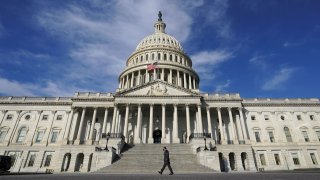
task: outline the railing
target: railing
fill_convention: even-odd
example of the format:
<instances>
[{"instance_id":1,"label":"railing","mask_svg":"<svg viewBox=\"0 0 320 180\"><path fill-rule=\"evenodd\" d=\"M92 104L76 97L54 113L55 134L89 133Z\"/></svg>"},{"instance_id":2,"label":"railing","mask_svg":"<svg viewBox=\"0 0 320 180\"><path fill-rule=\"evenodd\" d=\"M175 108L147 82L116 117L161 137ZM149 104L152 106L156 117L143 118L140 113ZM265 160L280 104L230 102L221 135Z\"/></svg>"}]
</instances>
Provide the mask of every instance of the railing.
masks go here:
<instances>
[{"instance_id":1,"label":"railing","mask_svg":"<svg viewBox=\"0 0 320 180\"><path fill-rule=\"evenodd\" d=\"M106 138L110 139L111 138L119 138L124 139L124 137L122 133L102 133L102 138Z\"/></svg>"},{"instance_id":2,"label":"railing","mask_svg":"<svg viewBox=\"0 0 320 180\"><path fill-rule=\"evenodd\" d=\"M202 139L206 137L207 138L211 138L211 133L191 133L190 137L189 135L189 140L196 139Z\"/></svg>"}]
</instances>

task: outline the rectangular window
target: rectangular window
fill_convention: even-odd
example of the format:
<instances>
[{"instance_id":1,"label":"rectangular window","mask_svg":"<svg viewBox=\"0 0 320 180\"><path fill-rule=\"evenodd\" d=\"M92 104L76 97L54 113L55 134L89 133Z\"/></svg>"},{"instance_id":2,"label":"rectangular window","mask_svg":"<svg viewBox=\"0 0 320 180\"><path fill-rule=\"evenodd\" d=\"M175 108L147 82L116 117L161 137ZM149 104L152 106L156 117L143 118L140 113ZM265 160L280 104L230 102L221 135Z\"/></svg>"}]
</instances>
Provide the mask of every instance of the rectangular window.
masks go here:
<instances>
[{"instance_id":1,"label":"rectangular window","mask_svg":"<svg viewBox=\"0 0 320 180\"><path fill-rule=\"evenodd\" d=\"M34 164L36 158L36 154L30 154L29 162L28 163L28 167L32 167Z\"/></svg>"},{"instance_id":2,"label":"rectangular window","mask_svg":"<svg viewBox=\"0 0 320 180\"><path fill-rule=\"evenodd\" d=\"M274 142L275 141L273 131L268 131L270 142Z\"/></svg>"},{"instance_id":3,"label":"rectangular window","mask_svg":"<svg viewBox=\"0 0 320 180\"><path fill-rule=\"evenodd\" d=\"M264 119L267 120L269 120L269 116L268 115L264 115Z\"/></svg>"},{"instance_id":4,"label":"rectangular window","mask_svg":"<svg viewBox=\"0 0 320 180\"><path fill-rule=\"evenodd\" d=\"M318 164L317 159L315 155L315 153L310 153L310 156L313 164L316 165Z\"/></svg>"},{"instance_id":5,"label":"rectangular window","mask_svg":"<svg viewBox=\"0 0 320 180\"><path fill-rule=\"evenodd\" d=\"M261 165L264 166L266 165L265 155L263 154L259 154Z\"/></svg>"},{"instance_id":6,"label":"rectangular window","mask_svg":"<svg viewBox=\"0 0 320 180\"><path fill-rule=\"evenodd\" d=\"M4 140L6 136L7 132L7 130L3 130L3 128L0 132L0 142L1 144Z\"/></svg>"},{"instance_id":7,"label":"rectangular window","mask_svg":"<svg viewBox=\"0 0 320 180\"><path fill-rule=\"evenodd\" d=\"M6 118L6 120L12 120L13 119L13 115L12 114L8 114Z\"/></svg>"},{"instance_id":8,"label":"rectangular window","mask_svg":"<svg viewBox=\"0 0 320 180\"><path fill-rule=\"evenodd\" d=\"M42 140L44 133L44 131L38 131L37 134L36 138L35 143L40 143Z\"/></svg>"},{"instance_id":9,"label":"rectangular window","mask_svg":"<svg viewBox=\"0 0 320 180\"><path fill-rule=\"evenodd\" d=\"M260 135L260 133L258 132L254 132L255 134L256 142L261 142Z\"/></svg>"},{"instance_id":10,"label":"rectangular window","mask_svg":"<svg viewBox=\"0 0 320 180\"><path fill-rule=\"evenodd\" d=\"M62 120L63 115L62 117L62 115L57 115L56 121L57 120Z\"/></svg>"},{"instance_id":11,"label":"rectangular window","mask_svg":"<svg viewBox=\"0 0 320 180\"><path fill-rule=\"evenodd\" d=\"M302 119L301 115L297 115L297 120L302 120Z\"/></svg>"},{"instance_id":12,"label":"rectangular window","mask_svg":"<svg viewBox=\"0 0 320 180\"><path fill-rule=\"evenodd\" d=\"M274 154L275 161L276 165L281 165L280 157L279 154Z\"/></svg>"},{"instance_id":13,"label":"rectangular window","mask_svg":"<svg viewBox=\"0 0 320 180\"><path fill-rule=\"evenodd\" d=\"M251 120L254 120L252 121L256 120L256 118L253 114L253 116L251 116Z\"/></svg>"},{"instance_id":14,"label":"rectangular window","mask_svg":"<svg viewBox=\"0 0 320 180\"><path fill-rule=\"evenodd\" d=\"M48 120L48 115L43 115L42 120Z\"/></svg>"},{"instance_id":15,"label":"rectangular window","mask_svg":"<svg viewBox=\"0 0 320 180\"><path fill-rule=\"evenodd\" d=\"M295 153L290 154L292 155L292 160L293 158L294 165L300 165L299 158L298 159L298 155L299 154Z\"/></svg>"},{"instance_id":16,"label":"rectangular window","mask_svg":"<svg viewBox=\"0 0 320 180\"><path fill-rule=\"evenodd\" d=\"M318 141L320 141L320 131L316 131L317 137L318 137Z\"/></svg>"},{"instance_id":17,"label":"rectangular window","mask_svg":"<svg viewBox=\"0 0 320 180\"><path fill-rule=\"evenodd\" d=\"M51 143L56 143L58 136L59 132L58 131L54 131L52 132Z\"/></svg>"},{"instance_id":18,"label":"rectangular window","mask_svg":"<svg viewBox=\"0 0 320 180\"><path fill-rule=\"evenodd\" d=\"M314 115L310 115L309 118L310 116L310 120L315 120L315 119Z\"/></svg>"},{"instance_id":19,"label":"rectangular window","mask_svg":"<svg viewBox=\"0 0 320 180\"><path fill-rule=\"evenodd\" d=\"M302 132L305 142L309 142L309 139L307 131L302 131Z\"/></svg>"},{"instance_id":20,"label":"rectangular window","mask_svg":"<svg viewBox=\"0 0 320 180\"><path fill-rule=\"evenodd\" d=\"M50 153L48 156L47 154L44 165L46 167L50 166L51 161L52 157L52 156Z\"/></svg>"}]
</instances>

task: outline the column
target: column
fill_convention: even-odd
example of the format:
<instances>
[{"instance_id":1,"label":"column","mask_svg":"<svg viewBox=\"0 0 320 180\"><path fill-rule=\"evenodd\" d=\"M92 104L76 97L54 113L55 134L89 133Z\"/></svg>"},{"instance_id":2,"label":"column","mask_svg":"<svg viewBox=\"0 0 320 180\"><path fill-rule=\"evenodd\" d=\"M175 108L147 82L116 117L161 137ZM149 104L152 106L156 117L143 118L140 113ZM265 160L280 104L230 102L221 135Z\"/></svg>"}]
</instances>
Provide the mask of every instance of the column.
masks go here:
<instances>
[{"instance_id":1,"label":"column","mask_svg":"<svg viewBox=\"0 0 320 180\"><path fill-rule=\"evenodd\" d=\"M141 132L141 104L138 104L138 112L137 123L137 127L136 131L134 135L134 143L136 144L140 144L141 142L141 134L140 136Z\"/></svg>"},{"instance_id":2,"label":"column","mask_svg":"<svg viewBox=\"0 0 320 180\"><path fill-rule=\"evenodd\" d=\"M148 143L151 144L153 143L153 109L154 105L152 104L150 104L150 110L149 125L149 130Z\"/></svg>"},{"instance_id":3,"label":"column","mask_svg":"<svg viewBox=\"0 0 320 180\"><path fill-rule=\"evenodd\" d=\"M161 80L164 81L164 68L160 69L162 70L161 75Z\"/></svg>"},{"instance_id":4,"label":"column","mask_svg":"<svg viewBox=\"0 0 320 180\"><path fill-rule=\"evenodd\" d=\"M48 133L49 134L42 139L45 139L46 140L46 144L47 146L50 141L49 139L51 134L52 134L52 127L55 117L57 111L51 111L52 115L51 123Z\"/></svg>"},{"instance_id":5,"label":"column","mask_svg":"<svg viewBox=\"0 0 320 180\"><path fill-rule=\"evenodd\" d=\"M172 140L173 138L173 143L180 143L180 141L178 135L178 115L177 108L177 104L172 105L174 106L174 111L173 118L174 116L173 121L173 130L172 132L173 136Z\"/></svg>"},{"instance_id":6,"label":"column","mask_svg":"<svg viewBox=\"0 0 320 180\"><path fill-rule=\"evenodd\" d=\"M208 107L206 108L207 114L208 128L208 132L211 133L211 137L213 137L213 134L211 122L210 107Z\"/></svg>"},{"instance_id":7,"label":"column","mask_svg":"<svg viewBox=\"0 0 320 180\"><path fill-rule=\"evenodd\" d=\"M82 111L81 119L80 122L78 131L77 136L75 143L76 144L80 144L80 138L82 131L84 121L86 110L85 106Z\"/></svg>"},{"instance_id":8,"label":"column","mask_svg":"<svg viewBox=\"0 0 320 180\"><path fill-rule=\"evenodd\" d=\"M229 139L235 144L239 143L238 142L235 131L234 123L233 121L232 108L229 107L228 110L229 118L231 125L231 129L232 135L230 137L233 139Z\"/></svg>"},{"instance_id":9,"label":"column","mask_svg":"<svg viewBox=\"0 0 320 180\"><path fill-rule=\"evenodd\" d=\"M128 124L129 110L129 104L126 104L125 120L124 129L124 137L125 137L127 141L126 140L127 144L129 141L129 137L127 137L128 131Z\"/></svg>"},{"instance_id":10,"label":"column","mask_svg":"<svg viewBox=\"0 0 320 180\"><path fill-rule=\"evenodd\" d=\"M38 130L38 126L40 119L41 115L43 111L37 111L38 116L39 115L37 119L37 121L34 132L33 131L32 139L30 144L31 144L32 146L35 141L35 135L36 135ZM66 142L65 144L67 144Z\"/></svg>"},{"instance_id":11,"label":"column","mask_svg":"<svg viewBox=\"0 0 320 180\"><path fill-rule=\"evenodd\" d=\"M196 89L195 80L194 76L193 79L193 89Z\"/></svg>"},{"instance_id":12,"label":"column","mask_svg":"<svg viewBox=\"0 0 320 180\"><path fill-rule=\"evenodd\" d=\"M247 135L245 126L243 112L242 107L239 107L240 121L242 129L243 136L246 142L247 140L247 143L249 139Z\"/></svg>"},{"instance_id":13,"label":"column","mask_svg":"<svg viewBox=\"0 0 320 180\"><path fill-rule=\"evenodd\" d=\"M156 68L152 71L154 71L153 76L153 80L154 80L158 79L157 74Z\"/></svg>"},{"instance_id":14,"label":"column","mask_svg":"<svg viewBox=\"0 0 320 180\"><path fill-rule=\"evenodd\" d=\"M184 71L184 88L187 88L186 73Z\"/></svg>"},{"instance_id":15,"label":"column","mask_svg":"<svg viewBox=\"0 0 320 180\"><path fill-rule=\"evenodd\" d=\"M114 105L113 117L111 129L111 133L115 133L115 127L116 119L117 115L116 117L117 113L117 104Z\"/></svg>"},{"instance_id":16,"label":"column","mask_svg":"<svg viewBox=\"0 0 320 180\"><path fill-rule=\"evenodd\" d=\"M121 77L122 83L121 88L124 88L125 84L124 86L124 80L125 80L123 76L122 79Z\"/></svg>"},{"instance_id":17,"label":"column","mask_svg":"<svg viewBox=\"0 0 320 180\"><path fill-rule=\"evenodd\" d=\"M70 128L73 117L74 112L74 108L72 108L71 111L67 111L68 116L67 121L66 127L63 138L64 141L67 142L69 133L71 128Z\"/></svg>"},{"instance_id":18,"label":"column","mask_svg":"<svg viewBox=\"0 0 320 180\"><path fill-rule=\"evenodd\" d=\"M202 118L201 108L201 104L198 104L197 109L198 107L198 120L199 128L200 132L197 133L203 133L203 129Z\"/></svg>"},{"instance_id":19,"label":"column","mask_svg":"<svg viewBox=\"0 0 320 180\"><path fill-rule=\"evenodd\" d=\"M149 82L149 74L147 69L146 72L146 80L145 81L146 83Z\"/></svg>"},{"instance_id":20,"label":"column","mask_svg":"<svg viewBox=\"0 0 320 180\"><path fill-rule=\"evenodd\" d=\"M95 106L92 119L91 124L90 133L89 140L92 144L92 142L94 139L93 135L95 134L93 133L95 125L97 112L97 108Z\"/></svg>"},{"instance_id":21,"label":"column","mask_svg":"<svg viewBox=\"0 0 320 180\"><path fill-rule=\"evenodd\" d=\"M121 128L122 124L121 120L122 122L122 116L120 110L118 110L118 118L117 129L117 133L122 133Z\"/></svg>"},{"instance_id":22,"label":"column","mask_svg":"<svg viewBox=\"0 0 320 180\"><path fill-rule=\"evenodd\" d=\"M189 83L189 89L192 89L191 77L189 73L188 77Z\"/></svg>"},{"instance_id":23,"label":"column","mask_svg":"<svg viewBox=\"0 0 320 180\"><path fill-rule=\"evenodd\" d=\"M105 110L103 122L102 130L102 134L106 134L106 126L108 114L108 107L106 107Z\"/></svg>"},{"instance_id":24,"label":"column","mask_svg":"<svg viewBox=\"0 0 320 180\"><path fill-rule=\"evenodd\" d=\"M126 75L126 88L129 88L129 75Z\"/></svg>"},{"instance_id":25,"label":"column","mask_svg":"<svg viewBox=\"0 0 320 180\"><path fill-rule=\"evenodd\" d=\"M221 109L219 106L217 109L218 115L219 125L221 140L221 144L227 144L226 140L225 139L224 132L222 124Z\"/></svg>"},{"instance_id":26,"label":"column","mask_svg":"<svg viewBox=\"0 0 320 180\"><path fill-rule=\"evenodd\" d=\"M119 121L119 108L117 108L116 115L115 124L115 128L114 133L119 133L118 129Z\"/></svg>"},{"instance_id":27,"label":"column","mask_svg":"<svg viewBox=\"0 0 320 180\"><path fill-rule=\"evenodd\" d=\"M178 70L177 71L177 85L180 86L181 86L180 79L180 74Z\"/></svg>"},{"instance_id":28,"label":"column","mask_svg":"<svg viewBox=\"0 0 320 180\"><path fill-rule=\"evenodd\" d=\"M138 76L137 85L141 85L141 73L139 69L138 74Z\"/></svg>"},{"instance_id":29,"label":"column","mask_svg":"<svg viewBox=\"0 0 320 180\"><path fill-rule=\"evenodd\" d=\"M243 142L244 139L242 131L242 128L240 124L240 119L238 114L236 117L236 122L238 133L239 142Z\"/></svg>"},{"instance_id":30,"label":"column","mask_svg":"<svg viewBox=\"0 0 320 180\"><path fill-rule=\"evenodd\" d=\"M166 121L165 123L166 119L165 117L166 113L165 110L166 112L166 105L164 104L162 104L162 137L161 142L164 143L166 138L166 132L165 134L166 131L166 127L165 129L166 125L165 127Z\"/></svg>"},{"instance_id":31,"label":"column","mask_svg":"<svg viewBox=\"0 0 320 180\"><path fill-rule=\"evenodd\" d=\"M134 72L132 72L131 79L130 89L132 86L133 88L134 76Z\"/></svg>"},{"instance_id":32,"label":"column","mask_svg":"<svg viewBox=\"0 0 320 180\"><path fill-rule=\"evenodd\" d=\"M169 83L173 84L172 83L172 69L170 69L169 78Z\"/></svg>"},{"instance_id":33,"label":"column","mask_svg":"<svg viewBox=\"0 0 320 180\"><path fill-rule=\"evenodd\" d=\"M189 108L189 104L186 104L186 118L187 130L186 135L187 133L187 142L189 142L189 138L191 133L190 122L190 115Z\"/></svg>"}]
</instances>

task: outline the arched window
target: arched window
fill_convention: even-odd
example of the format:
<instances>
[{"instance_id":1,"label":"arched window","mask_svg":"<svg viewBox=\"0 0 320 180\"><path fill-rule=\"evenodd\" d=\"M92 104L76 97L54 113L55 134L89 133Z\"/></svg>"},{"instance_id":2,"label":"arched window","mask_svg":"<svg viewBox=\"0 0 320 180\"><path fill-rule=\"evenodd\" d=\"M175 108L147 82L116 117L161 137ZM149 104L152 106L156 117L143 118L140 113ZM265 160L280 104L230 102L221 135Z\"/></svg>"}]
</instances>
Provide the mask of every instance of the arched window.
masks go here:
<instances>
[{"instance_id":1,"label":"arched window","mask_svg":"<svg viewBox=\"0 0 320 180\"><path fill-rule=\"evenodd\" d=\"M290 131L288 127L284 127L284 131L287 141L288 142L292 142L292 139Z\"/></svg>"},{"instance_id":2,"label":"arched window","mask_svg":"<svg viewBox=\"0 0 320 180\"><path fill-rule=\"evenodd\" d=\"M0 128L0 143L2 143L4 141L8 131L8 128L4 127Z\"/></svg>"},{"instance_id":3,"label":"arched window","mask_svg":"<svg viewBox=\"0 0 320 180\"><path fill-rule=\"evenodd\" d=\"M26 127L22 127L21 129L20 127L19 133L17 139L16 143L17 142L18 143L23 143L25 139L27 132L27 128Z\"/></svg>"}]
</instances>

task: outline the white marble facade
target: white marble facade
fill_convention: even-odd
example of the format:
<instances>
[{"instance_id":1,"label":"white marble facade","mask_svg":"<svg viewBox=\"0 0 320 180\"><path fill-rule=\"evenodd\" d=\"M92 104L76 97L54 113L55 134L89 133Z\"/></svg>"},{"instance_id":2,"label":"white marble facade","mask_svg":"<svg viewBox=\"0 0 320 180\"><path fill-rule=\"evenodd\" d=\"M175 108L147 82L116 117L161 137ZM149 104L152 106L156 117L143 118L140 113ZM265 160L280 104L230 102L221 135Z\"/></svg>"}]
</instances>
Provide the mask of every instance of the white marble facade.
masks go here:
<instances>
[{"instance_id":1,"label":"white marble facade","mask_svg":"<svg viewBox=\"0 0 320 180\"><path fill-rule=\"evenodd\" d=\"M221 169L228 169L232 171L290 170L304 168L320 168L320 99L251 99L241 98L239 94L206 94L200 93L199 88L200 77L192 68L192 61L184 52L179 42L173 37L165 33L166 25L160 17L154 26L155 32L142 40L127 61L125 70L119 75L119 86L115 93L102 93L80 92L71 97L0 97L0 154L13 156L13 164L11 171L22 171L89 172L111 164L115 154L119 153L124 143L133 144L143 143L148 144L158 143L169 144L189 143L194 150L199 147L204 148L203 137L204 133L208 135L207 140L211 147L217 146L217 156L226 162ZM210 167L208 160L212 154L205 153L199 155L199 162ZM109 152L98 150L105 148L107 141L105 136L109 133L110 137L108 141ZM156 69L148 71L147 65L157 62ZM156 131L161 135L153 136Z\"/></svg>"}]
</instances>

